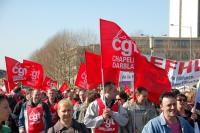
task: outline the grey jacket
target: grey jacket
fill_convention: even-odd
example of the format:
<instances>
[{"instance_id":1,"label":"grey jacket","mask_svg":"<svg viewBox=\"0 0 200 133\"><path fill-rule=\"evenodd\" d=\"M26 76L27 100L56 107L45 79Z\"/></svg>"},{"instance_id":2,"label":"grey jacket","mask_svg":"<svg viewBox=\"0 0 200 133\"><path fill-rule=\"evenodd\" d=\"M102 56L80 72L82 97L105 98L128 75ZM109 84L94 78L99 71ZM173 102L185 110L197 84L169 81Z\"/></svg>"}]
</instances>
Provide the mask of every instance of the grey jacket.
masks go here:
<instances>
[{"instance_id":1,"label":"grey jacket","mask_svg":"<svg viewBox=\"0 0 200 133\"><path fill-rule=\"evenodd\" d=\"M132 119L130 120L132 123L132 131L136 130L136 129L140 132L141 132L145 124L151 119L157 116L157 111L154 106L153 106L148 102L145 103L145 105L141 105L136 103L135 101L134 103L131 101L127 101L129 102L126 102L124 106L131 112L129 119Z\"/></svg>"},{"instance_id":2,"label":"grey jacket","mask_svg":"<svg viewBox=\"0 0 200 133\"><path fill-rule=\"evenodd\" d=\"M96 100L92 102L88 107L86 111L85 117L84 120L84 124L85 124L87 128L91 128L92 130L92 132L94 132L93 129L99 127L104 121L102 115L99 116L98 114L99 110L99 107ZM125 126L128 122L128 115L126 109L125 109L121 106L119 106L118 112L113 112L113 115L111 117L121 126ZM105 104L105 101L104 102Z\"/></svg>"}]
</instances>

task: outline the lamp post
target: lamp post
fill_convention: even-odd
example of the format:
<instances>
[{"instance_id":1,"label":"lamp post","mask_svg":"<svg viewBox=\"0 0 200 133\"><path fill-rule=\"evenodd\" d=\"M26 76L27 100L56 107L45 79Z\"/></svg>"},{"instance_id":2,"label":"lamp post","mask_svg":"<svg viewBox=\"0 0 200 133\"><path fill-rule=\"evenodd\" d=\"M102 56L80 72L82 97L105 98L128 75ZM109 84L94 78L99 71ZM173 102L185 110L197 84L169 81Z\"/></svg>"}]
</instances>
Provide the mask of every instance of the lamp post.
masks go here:
<instances>
[{"instance_id":1,"label":"lamp post","mask_svg":"<svg viewBox=\"0 0 200 133\"><path fill-rule=\"evenodd\" d=\"M154 37L152 36L141 34L139 35L146 38L147 38L149 42L149 46L151 54L151 56L153 56L154 50Z\"/></svg>"},{"instance_id":2,"label":"lamp post","mask_svg":"<svg viewBox=\"0 0 200 133\"><path fill-rule=\"evenodd\" d=\"M151 56L153 56L154 48L154 40L152 36L149 36L149 46L151 50Z\"/></svg>"},{"instance_id":3,"label":"lamp post","mask_svg":"<svg viewBox=\"0 0 200 133\"><path fill-rule=\"evenodd\" d=\"M190 46L190 50L189 48L190 52L190 61L192 58L191 59L192 55L192 27L190 26L180 26L184 28L189 28L190 32L190 44L189 42ZM179 28L179 25L169 24L172 26L178 26ZM180 35L180 37L181 37L181 36Z\"/></svg>"}]
</instances>

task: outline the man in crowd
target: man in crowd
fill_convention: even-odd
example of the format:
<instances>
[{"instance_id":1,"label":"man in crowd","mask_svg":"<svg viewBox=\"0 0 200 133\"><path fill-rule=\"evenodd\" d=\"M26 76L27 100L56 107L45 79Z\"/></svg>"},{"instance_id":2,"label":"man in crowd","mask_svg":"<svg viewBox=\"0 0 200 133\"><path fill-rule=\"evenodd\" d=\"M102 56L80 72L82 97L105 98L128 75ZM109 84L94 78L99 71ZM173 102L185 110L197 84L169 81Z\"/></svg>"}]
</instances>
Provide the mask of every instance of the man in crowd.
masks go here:
<instances>
[{"instance_id":1,"label":"man in crowd","mask_svg":"<svg viewBox=\"0 0 200 133\"><path fill-rule=\"evenodd\" d=\"M40 133L47 132L48 128L52 127L51 126L51 114L49 108L47 104L41 102L41 93L38 89L34 89L31 94L31 100L23 104L20 114L19 119L19 132L22 133Z\"/></svg>"},{"instance_id":2,"label":"man in crowd","mask_svg":"<svg viewBox=\"0 0 200 133\"><path fill-rule=\"evenodd\" d=\"M13 90L13 95L8 96L9 105L11 109L11 111L13 111L16 104L20 101L21 101L21 97L22 95L21 91L22 89L22 85L20 84L16 86Z\"/></svg>"},{"instance_id":3,"label":"man in crowd","mask_svg":"<svg viewBox=\"0 0 200 133\"><path fill-rule=\"evenodd\" d=\"M151 119L157 116L157 111L153 105L149 102L147 98L148 98L148 93L146 89L142 87L138 87L136 91L136 100L135 102L133 97L130 101L129 101L124 104L124 107L131 111L131 118L133 131L137 131L141 132L145 124Z\"/></svg>"},{"instance_id":4,"label":"man in crowd","mask_svg":"<svg viewBox=\"0 0 200 133\"><path fill-rule=\"evenodd\" d=\"M48 89L47 92L47 100L44 101L48 106L50 110L52 118L52 125L53 125L57 122L58 118L57 109L57 101L55 93L56 93L56 88L51 88L53 89Z\"/></svg>"},{"instance_id":5,"label":"man in crowd","mask_svg":"<svg viewBox=\"0 0 200 133\"><path fill-rule=\"evenodd\" d=\"M79 101L75 103L73 110L74 108L74 114L73 115L74 119L78 120L81 108L83 107L83 103L85 102L86 96L86 92L84 90L80 90L78 94L79 98Z\"/></svg>"},{"instance_id":6,"label":"man in crowd","mask_svg":"<svg viewBox=\"0 0 200 133\"><path fill-rule=\"evenodd\" d=\"M144 127L144 128L142 131L142 133L194 133L194 131L192 127L190 125L184 118L177 116L176 101L176 100L173 93L171 92L166 92L162 94L160 98L160 106L162 113L158 116L149 121Z\"/></svg>"},{"instance_id":7,"label":"man in crowd","mask_svg":"<svg viewBox=\"0 0 200 133\"><path fill-rule=\"evenodd\" d=\"M97 99L88 106L85 116L84 120L84 124L85 124L87 128L91 128L93 133L118 133L118 130L119 126L124 126L126 125L128 121L128 117L127 112L122 106L118 105L118 103L115 103L116 92L116 88L114 84L115 83L108 82L104 84L105 93L103 97Z\"/></svg>"}]
</instances>

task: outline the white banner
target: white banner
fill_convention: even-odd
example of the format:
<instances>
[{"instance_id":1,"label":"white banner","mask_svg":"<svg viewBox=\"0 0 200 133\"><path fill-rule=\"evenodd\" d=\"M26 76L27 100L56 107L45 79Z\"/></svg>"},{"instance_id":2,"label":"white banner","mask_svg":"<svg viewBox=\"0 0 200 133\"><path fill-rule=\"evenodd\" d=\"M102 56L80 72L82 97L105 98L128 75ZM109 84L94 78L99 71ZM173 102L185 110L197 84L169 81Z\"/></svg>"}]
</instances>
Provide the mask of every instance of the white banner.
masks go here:
<instances>
[{"instance_id":1,"label":"white banner","mask_svg":"<svg viewBox=\"0 0 200 133\"><path fill-rule=\"evenodd\" d=\"M169 60L159 57L150 56L146 56L148 60L154 64L155 65L161 68L166 70L168 72L168 76L170 81L173 88L183 86L185 85L190 86L197 84L200 78L200 59L190 60L192 61L181 61Z\"/></svg>"},{"instance_id":2,"label":"white banner","mask_svg":"<svg viewBox=\"0 0 200 133\"><path fill-rule=\"evenodd\" d=\"M134 79L134 74L135 73L131 72L120 71L120 80L121 82L126 81L133 81Z\"/></svg>"}]
</instances>

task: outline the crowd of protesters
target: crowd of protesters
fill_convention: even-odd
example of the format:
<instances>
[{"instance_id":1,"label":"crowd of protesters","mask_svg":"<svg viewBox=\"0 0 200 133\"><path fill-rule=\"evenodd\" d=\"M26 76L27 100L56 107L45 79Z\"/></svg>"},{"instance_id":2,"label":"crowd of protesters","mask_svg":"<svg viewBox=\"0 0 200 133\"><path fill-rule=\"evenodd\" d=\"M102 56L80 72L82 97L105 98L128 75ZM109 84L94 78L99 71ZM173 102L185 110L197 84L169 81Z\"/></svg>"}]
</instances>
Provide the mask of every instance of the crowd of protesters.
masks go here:
<instances>
[{"instance_id":1,"label":"crowd of protesters","mask_svg":"<svg viewBox=\"0 0 200 133\"><path fill-rule=\"evenodd\" d=\"M193 133L200 126L200 110L196 109L194 105L194 99L195 95L192 91L180 92L174 89L172 92L165 92L160 97L159 105L155 104L148 100L148 92L146 88L142 87L137 88L135 94L128 94L123 91L117 91L115 84L110 82L104 84L104 89L98 89L90 91L81 89L70 89L62 93L54 87L46 91L46 93L34 88L28 88L24 89L21 85L14 88L13 94L5 94L2 90L0 93L0 133L142 133Z\"/></svg>"}]
</instances>

